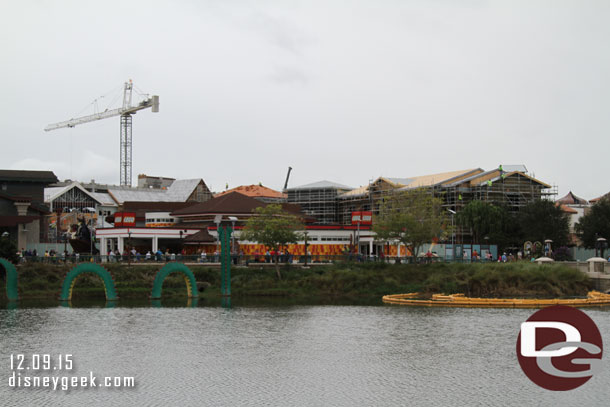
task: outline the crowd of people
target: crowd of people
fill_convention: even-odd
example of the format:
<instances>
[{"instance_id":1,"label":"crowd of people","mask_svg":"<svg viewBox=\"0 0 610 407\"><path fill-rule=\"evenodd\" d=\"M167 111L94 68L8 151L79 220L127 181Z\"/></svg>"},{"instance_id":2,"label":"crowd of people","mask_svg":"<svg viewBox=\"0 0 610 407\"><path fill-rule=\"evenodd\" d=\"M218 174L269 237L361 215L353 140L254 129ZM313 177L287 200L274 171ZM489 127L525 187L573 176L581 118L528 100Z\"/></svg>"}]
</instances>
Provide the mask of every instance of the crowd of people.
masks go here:
<instances>
[{"instance_id":1,"label":"crowd of people","mask_svg":"<svg viewBox=\"0 0 610 407\"><path fill-rule=\"evenodd\" d=\"M39 254L36 249L30 250L22 249L16 253L20 263L31 261L48 263L69 262L76 262L80 261L80 254L76 252L70 253L66 250L59 252L52 249Z\"/></svg>"},{"instance_id":2,"label":"crowd of people","mask_svg":"<svg viewBox=\"0 0 610 407\"><path fill-rule=\"evenodd\" d=\"M188 255L184 249L176 253L167 248L163 251L159 249L155 252L147 249L146 253L142 253L134 247L129 250L124 250L122 254L119 250L109 250L106 259L110 262L154 262L187 261L203 263L220 263L220 254L218 249L211 253L202 250ZM307 255L296 255L287 250L267 250L263 252L258 251L251 255L245 255L243 251L231 253L231 259L234 264L249 263L282 263L322 261L321 256L312 256L311 252L307 250ZM43 253L38 253L36 249L30 250L21 249L16 254L20 262L30 261L48 263L77 262L82 261L85 256L89 262L91 255L81 255L75 252L47 250ZM491 251L485 249L482 256L475 248L474 250L464 250L455 258L464 262L498 262L505 263L526 260L535 261L535 257L529 253L524 253L520 250L515 253L511 252L504 252L495 258ZM386 257L382 254L378 256L368 256L347 252L343 258L349 261L369 261L373 260L384 261ZM428 263L437 260L441 260L437 254L429 250L418 257L418 262ZM95 256L92 261L96 261L101 256ZM326 257L336 257L334 256L322 256Z\"/></svg>"}]
</instances>

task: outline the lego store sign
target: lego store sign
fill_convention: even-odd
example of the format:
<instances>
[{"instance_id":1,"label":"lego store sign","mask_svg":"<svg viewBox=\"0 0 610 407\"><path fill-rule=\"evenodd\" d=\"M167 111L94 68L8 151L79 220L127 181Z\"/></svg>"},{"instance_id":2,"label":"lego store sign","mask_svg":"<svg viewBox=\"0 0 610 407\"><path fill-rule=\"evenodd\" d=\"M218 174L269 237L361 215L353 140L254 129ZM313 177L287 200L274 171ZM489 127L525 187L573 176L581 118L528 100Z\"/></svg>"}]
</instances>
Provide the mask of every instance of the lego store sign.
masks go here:
<instances>
[{"instance_id":1,"label":"lego store sign","mask_svg":"<svg viewBox=\"0 0 610 407\"><path fill-rule=\"evenodd\" d=\"M127 212L117 212L116 214L115 212L114 222L114 226L117 227L135 227L136 225L135 217L135 213Z\"/></svg>"},{"instance_id":2,"label":"lego store sign","mask_svg":"<svg viewBox=\"0 0 610 407\"><path fill-rule=\"evenodd\" d=\"M352 212L352 225L358 225L356 224L365 225L372 225L372 212L370 211L358 211L356 212Z\"/></svg>"}]
</instances>

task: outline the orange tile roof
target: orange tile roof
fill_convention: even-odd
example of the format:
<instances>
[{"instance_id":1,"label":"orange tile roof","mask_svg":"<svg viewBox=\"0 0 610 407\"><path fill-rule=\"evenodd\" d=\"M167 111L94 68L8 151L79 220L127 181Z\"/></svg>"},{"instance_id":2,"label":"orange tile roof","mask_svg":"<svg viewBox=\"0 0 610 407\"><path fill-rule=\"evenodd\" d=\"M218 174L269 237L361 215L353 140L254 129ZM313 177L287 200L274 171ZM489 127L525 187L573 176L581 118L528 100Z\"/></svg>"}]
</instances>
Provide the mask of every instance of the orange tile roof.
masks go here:
<instances>
[{"instance_id":1,"label":"orange tile roof","mask_svg":"<svg viewBox=\"0 0 610 407\"><path fill-rule=\"evenodd\" d=\"M264 186L260 185L244 185L216 194L215 197L220 197L229 193L234 192L238 192L242 194L253 198L258 197L277 198L279 199L288 197L286 195L280 192Z\"/></svg>"},{"instance_id":2,"label":"orange tile roof","mask_svg":"<svg viewBox=\"0 0 610 407\"><path fill-rule=\"evenodd\" d=\"M606 193L606 194L596 198L589 200L589 203L594 204L601 200L606 198L610 198L610 192L608 193Z\"/></svg>"},{"instance_id":3,"label":"orange tile roof","mask_svg":"<svg viewBox=\"0 0 610 407\"><path fill-rule=\"evenodd\" d=\"M560 203L556 203L556 204L563 212L573 214L577 214L578 212L578 211L565 205Z\"/></svg>"}]
</instances>

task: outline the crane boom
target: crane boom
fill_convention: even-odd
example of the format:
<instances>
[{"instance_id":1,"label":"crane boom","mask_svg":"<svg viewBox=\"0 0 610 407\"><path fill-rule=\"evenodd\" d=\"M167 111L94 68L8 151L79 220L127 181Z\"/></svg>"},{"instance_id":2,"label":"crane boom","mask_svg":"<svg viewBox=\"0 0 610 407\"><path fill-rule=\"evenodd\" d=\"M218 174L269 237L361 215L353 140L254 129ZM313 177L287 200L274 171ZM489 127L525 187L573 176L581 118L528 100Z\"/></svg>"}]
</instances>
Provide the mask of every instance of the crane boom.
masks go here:
<instances>
[{"instance_id":1,"label":"crane boom","mask_svg":"<svg viewBox=\"0 0 610 407\"><path fill-rule=\"evenodd\" d=\"M155 95L142 101L136 106L131 106L133 85L131 80L124 83L123 106L120 108L109 110L107 109L103 112L72 119L66 121L50 124L43 129L46 131L50 131L62 128L72 128L77 125L121 115L120 148L120 185L131 186L131 171L132 145L131 140L132 126L131 115L142 109L151 108L152 112L159 112L159 97Z\"/></svg>"},{"instance_id":2,"label":"crane boom","mask_svg":"<svg viewBox=\"0 0 610 407\"><path fill-rule=\"evenodd\" d=\"M156 98L158 103L158 97L154 96L153 97L143 101L139 105L134 107L120 108L110 110L69 120L52 124L50 124L44 128L45 131L49 131L68 127L69 129L78 125L94 121L122 115L135 113L140 110L154 106L153 100Z\"/></svg>"},{"instance_id":3,"label":"crane boom","mask_svg":"<svg viewBox=\"0 0 610 407\"><path fill-rule=\"evenodd\" d=\"M289 166L283 190L285 191L287 188L290 175L292 169L293 168Z\"/></svg>"}]
</instances>

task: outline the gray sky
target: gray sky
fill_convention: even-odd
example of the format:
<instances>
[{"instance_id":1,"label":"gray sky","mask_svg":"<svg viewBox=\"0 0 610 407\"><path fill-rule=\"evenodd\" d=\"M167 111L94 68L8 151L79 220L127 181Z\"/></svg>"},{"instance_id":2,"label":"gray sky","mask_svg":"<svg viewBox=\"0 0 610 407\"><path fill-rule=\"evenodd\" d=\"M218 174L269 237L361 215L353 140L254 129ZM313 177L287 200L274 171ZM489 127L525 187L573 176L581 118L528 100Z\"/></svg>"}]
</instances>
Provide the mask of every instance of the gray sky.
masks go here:
<instances>
[{"instance_id":1,"label":"gray sky","mask_svg":"<svg viewBox=\"0 0 610 407\"><path fill-rule=\"evenodd\" d=\"M538 179L558 186L560 197L570 190L588 200L610 191L607 180L610 120L610 1L479 1L475 0L367 1L23 1L6 2L0 15L0 90L1 168L54 170L58 177L119 183L119 117L44 133L47 124L93 113L91 102L104 94L99 106L106 107L130 77L139 90L160 96L161 112L140 111L133 119L133 175L141 173L179 178L202 177L213 190L260 182L280 190L289 165L293 167L290 186L326 179L357 187L378 176L405 177L479 167L490 169L500 164L524 164Z\"/></svg>"}]
</instances>

